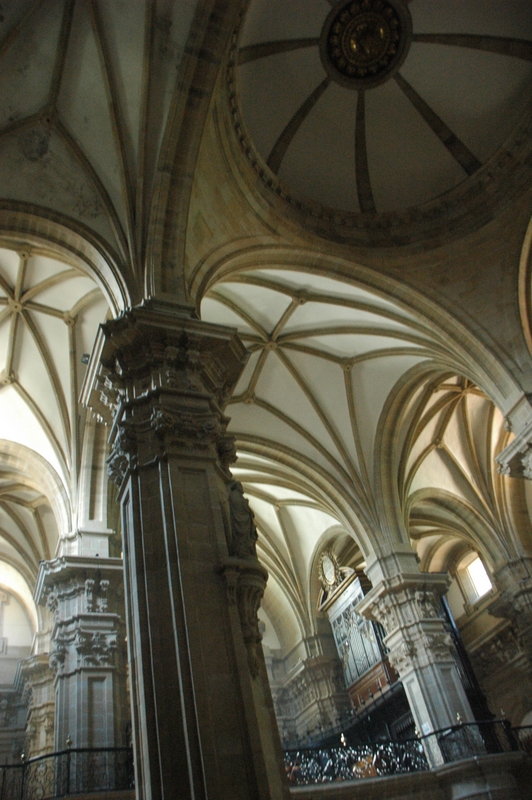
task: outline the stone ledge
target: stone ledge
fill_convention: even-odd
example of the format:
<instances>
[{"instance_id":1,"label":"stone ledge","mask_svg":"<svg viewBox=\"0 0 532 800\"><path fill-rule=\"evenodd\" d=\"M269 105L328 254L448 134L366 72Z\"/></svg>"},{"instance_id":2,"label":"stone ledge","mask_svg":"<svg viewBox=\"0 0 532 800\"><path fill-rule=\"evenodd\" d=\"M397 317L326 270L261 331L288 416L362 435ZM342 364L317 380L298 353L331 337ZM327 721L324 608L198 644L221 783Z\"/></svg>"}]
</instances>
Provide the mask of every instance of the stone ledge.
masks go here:
<instances>
[{"instance_id":1,"label":"stone ledge","mask_svg":"<svg viewBox=\"0 0 532 800\"><path fill-rule=\"evenodd\" d=\"M76 794L65 796L62 800L136 800L136 795L135 790L126 790L122 791L102 792Z\"/></svg>"}]
</instances>

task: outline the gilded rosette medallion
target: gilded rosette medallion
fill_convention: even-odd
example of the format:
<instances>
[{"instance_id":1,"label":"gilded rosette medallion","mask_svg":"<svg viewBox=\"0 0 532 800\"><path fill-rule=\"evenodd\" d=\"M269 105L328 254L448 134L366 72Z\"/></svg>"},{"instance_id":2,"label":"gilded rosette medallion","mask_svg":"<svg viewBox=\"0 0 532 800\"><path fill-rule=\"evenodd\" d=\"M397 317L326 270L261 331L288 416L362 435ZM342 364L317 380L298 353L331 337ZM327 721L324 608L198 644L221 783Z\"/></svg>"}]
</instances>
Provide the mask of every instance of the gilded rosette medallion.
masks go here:
<instances>
[{"instance_id":1,"label":"gilded rosette medallion","mask_svg":"<svg viewBox=\"0 0 532 800\"><path fill-rule=\"evenodd\" d=\"M360 90L371 88L384 82L399 68L407 54L411 38L412 24L407 6L400 0L350 0L335 6L327 17L321 34L320 47L321 59L328 74L341 85Z\"/></svg>"}]
</instances>

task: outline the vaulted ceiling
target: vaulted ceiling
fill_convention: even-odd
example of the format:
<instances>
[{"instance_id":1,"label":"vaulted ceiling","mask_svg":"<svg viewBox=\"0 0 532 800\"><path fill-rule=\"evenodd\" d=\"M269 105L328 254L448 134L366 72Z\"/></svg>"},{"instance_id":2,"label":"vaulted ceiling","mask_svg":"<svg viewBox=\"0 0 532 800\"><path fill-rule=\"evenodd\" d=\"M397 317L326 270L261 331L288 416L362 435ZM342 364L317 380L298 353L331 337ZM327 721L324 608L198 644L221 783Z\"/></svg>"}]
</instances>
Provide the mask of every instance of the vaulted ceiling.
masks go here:
<instances>
[{"instance_id":1,"label":"vaulted ceiling","mask_svg":"<svg viewBox=\"0 0 532 800\"><path fill-rule=\"evenodd\" d=\"M488 567L494 570L512 558L531 532L523 487L496 472L495 456L511 439L500 412L471 379L448 371L452 349L449 338L401 304L357 286L310 273L277 268L252 270L230 275L211 288L201 306L203 320L236 326L251 355L227 410L241 453L234 473L243 483L259 528L259 554L272 576L265 600L267 630L274 628L281 647L314 631L318 587L316 561L322 549L353 531L358 546L345 553L347 566L360 566L370 554L386 546L387 536L399 542L402 529L421 559L422 570L452 570L466 553L479 551Z\"/></svg>"},{"instance_id":2,"label":"vaulted ceiling","mask_svg":"<svg viewBox=\"0 0 532 800\"><path fill-rule=\"evenodd\" d=\"M186 208L188 183L179 173L180 165L196 153L189 139L200 140L202 115L208 110L209 94L207 90L204 111L195 97L189 110L187 92L194 83L194 64L208 59L209 36L218 43L220 28L213 33L207 24L212 10L192 1L98 0L19 0L2 4L0 24L0 169L2 176L1 207L23 210L68 226L105 251L105 257L121 275L126 303L141 300L146 285L153 290L153 281L166 280L160 276L160 261L170 259L164 291L180 291L174 270L182 259L176 255L175 226L180 227L174 201L172 223L167 242L170 254L165 252L165 243L153 235L153 226L164 225L169 194L180 186L179 204ZM201 67L202 90L216 78L217 62ZM197 49L183 57L194 19Z\"/></svg>"},{"instance_id":3,"label":"vaulted ceiling","mask_svg":"<svg viewBox=\"0 0 532 800\"><path fill-rule=\"evenodd\" d=\"M0 24L0 211L43 221L50 248L33 236L6 235L0 243L0 562L18 571L31 585L40 560L54 555L58 535L69 530L75 516L83 435L77 397L98 324L108 314L109 285L91 279L78 260L51 247L61 225L104 263L119 285L111 313L153 294L199 305L203 320L237 326L251 356L227 410L242 454L234 474L244 482L261 534L259 551L272 576L265 604L282 640L291 638L280 624L289 597L291 628L311 633L315 553L332 537L357 536L348 556L354 564L385 543L412 540L427 570L447 563L464 547L484 547L491 566L517 546L506 479L496 474L492 459L508 439L499 412L479 387L487 373L495 390L510 393L492 351L473 342L478 331L490 343L489 303L499 300L499 272L491 280L487 266L495 238L490 239L478 259L491 292L484 306L464 277L464 249L433 256L431 250L480 227L529 182L532 10L529 1L466 0L458 5L440 0L355 0L362 12L405 6L413 31L401 63L379 86L346 85L332 77L317 40L337 6L327 0L253 0L249 4L163 0L19 0L2 4ZM464 297L471 329L450 324L452 297L439 317L421 290L411 303L405 281L425 269L443 298L446 282ZM500 301L516 373L526 370L515 331L516 310L504 295ZM372 26L350 38L352 48L374 47ZM398 251L416 238L418 262ZM187 290L176 280L186 274Z\"/></svg>"},{"instance_id":4,"label":"vaulted ceiling","mask_svg":"<svg viewBox=\"0 0 532 800\"><path fill-rule=\"evenodd\" d=\"M91 352L98 324L105 319L108 309L105 299L93 280L71 265L57 260L47 250L18 246L5 242L0 251L0 558L17 567L31 586L36 577L40 560L54 557L59 535L72 531L81 462L84 415L79 413L78 396L85 371L84 356Z\"/></svg>"}]
</instances>

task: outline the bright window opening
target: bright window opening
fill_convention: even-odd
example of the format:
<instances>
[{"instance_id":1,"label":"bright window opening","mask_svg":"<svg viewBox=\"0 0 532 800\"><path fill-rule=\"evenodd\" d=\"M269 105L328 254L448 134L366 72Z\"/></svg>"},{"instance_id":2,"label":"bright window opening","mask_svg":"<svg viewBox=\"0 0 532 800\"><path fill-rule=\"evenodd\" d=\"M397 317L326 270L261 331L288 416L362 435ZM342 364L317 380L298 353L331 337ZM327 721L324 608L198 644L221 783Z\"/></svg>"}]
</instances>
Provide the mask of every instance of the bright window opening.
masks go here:
<instances>
[{"instance_id":1,"label":"bright window opening","mask_svg":"<svg viewBox=\"0 0 532 800\"><path fill-rule=\"evenodd\" d=\"M481 560L477 557L467 566L467 572L475 591L477 598L481 597L491 590L492 584L483 564Z\"/></svg>"}]
</instances>

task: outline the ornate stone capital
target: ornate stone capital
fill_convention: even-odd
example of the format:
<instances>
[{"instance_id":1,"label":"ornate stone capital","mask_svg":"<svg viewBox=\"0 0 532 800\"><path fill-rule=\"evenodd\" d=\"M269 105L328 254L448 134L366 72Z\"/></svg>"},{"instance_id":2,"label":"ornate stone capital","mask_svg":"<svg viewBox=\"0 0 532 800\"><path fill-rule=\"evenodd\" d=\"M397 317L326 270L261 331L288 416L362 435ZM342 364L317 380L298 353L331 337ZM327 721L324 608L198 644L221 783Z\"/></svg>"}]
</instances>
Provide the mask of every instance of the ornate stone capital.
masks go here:
<instances>
[{"instance_id":1,"label":"ornate stone capital","mask_svg":"<svg viewBox=\"0 0 532 800\"><path fill-rule=\"evenodd\" d=\"M453 660L451 649L452 643L450 635L445 631L443 622L439 615L439 603L449 584L449 579L446 575L431 573L425 574L399 574L383 580L369 592L357 606L357 612L382 624L387 633L384 643L389 649L389 661L403 678L407 672L439 662Z\"/></svg>"},{"instance_id":2,"label":"ornate stone capital","mask_svg":"<svg viewBox=\"0 0 532 800\"><path fill-rule=\"evenodd\" d=\"M509 625L475 650L471 655L471 660L477 676L480 681L484 681L509 665L514 661L519 658L521 651L517 630L513 625Z\"/></svg>"},{"instance_id":3,"label":"ornate stone capital","mask_svg":"<svg viewBox=\"0 0 532 800\"><path fill-rule=\"evenodd\" d=\"M205 323L178 314L171 306L153 301L148 302L101 326L82 393L82 401L94 410L101 419L113 425L110 436L112 449L108 462L109 475L119 486L129 470L134 470L150 464L176 450L198 452L220 459L225 468L231 460L226 429L228 420L221 412L232 392L249 355L233 329Z\"/></svg>"},{"instance_id":4,"label":"ornate stone capital","mask_svg":"<svg viewBox=\"0 0 532 800\"><path fill-rule=\"evenodd\" d=\"M67 617L87 613L97 613L114 612L117 607L121 608L123 591L123 564L121 559L115 558L102 559L88 556L60 556L52 560L41 562L35 592L35 599L38 604L46 605L53 615L54 624Z\"/></svg>"},{"instance_id":5,"label":"ornate stone capital","mask_svg":"<svg viewBox=\"0 0 532 800\"><path fill-rule=\"evenodd\" d=\"M115 666L115 657L118 645L116 632L104 633L97 631L77 630L75 638L75 647L78 654L78 660L81 666L103 666L108 667Z\"/></svg>"}]
</instances>

